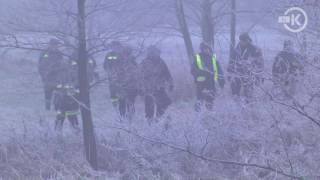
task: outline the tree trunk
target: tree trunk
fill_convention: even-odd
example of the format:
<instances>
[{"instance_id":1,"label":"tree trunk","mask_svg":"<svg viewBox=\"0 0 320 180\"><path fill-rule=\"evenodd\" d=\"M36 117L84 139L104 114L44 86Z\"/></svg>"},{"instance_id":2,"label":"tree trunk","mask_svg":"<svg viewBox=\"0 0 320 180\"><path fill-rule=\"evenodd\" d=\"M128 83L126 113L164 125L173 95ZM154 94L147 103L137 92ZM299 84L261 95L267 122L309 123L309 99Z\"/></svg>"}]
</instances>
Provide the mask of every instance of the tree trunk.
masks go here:
<instances>
[{"instance_id":1,"label":"tree trunk","mask_svg":"<svg viewBox=\"0 0 320 180\"><path fill-rule=\"evenodd\" d=\"M97 156L95 136L94 131L91 112L90 107L90 103L89 86L87 72L87 53L86 42L85 7L85 0L78 0L78 25L79 47L79 73L79 78L80 100L80 107L83 125L83 134L85 150L86 158L89 163L93 169L97 170Z\"/></svg>"},{"instance_id":2,"label":"tree trunk","mask_svg":"<svg viewBox=\"0 0 320 180\"><path fill-rule=\"evenodd\" d=\"M176 0L175 9L176 7L176 14L179 24L181 33L182 33L184 41L188 55L189 60L190 64L192 64L194 60L194 51L190 34L189 30L185 17L184 9L182 0Z\"/></svg>"},{"instance_id":3,"label":"tree trunk","mask_svg":"<svg viewBox=\"0 0 320 180\"><path fill-rule=\"evenodd\" d=\"M210 45L212 48L213 50L214 48L214 28L212 20L212 3L209 1L211 0L202 0L202 5L201 3L202 8L201 17L201 27L202 37L203 41Z\"/></svg>"},{"instance_id":4,"label":"tree trunk","mask_svg":"<svg viewBox=\"0 0 320 180\"><path fill-rule=\"evenodd\" d=\"M235 47L236 39L236 0L231 0L231 16L230 33L230 45L229 56L230 60L232 58L232 54Z\"/></svg>"}]
</instances>

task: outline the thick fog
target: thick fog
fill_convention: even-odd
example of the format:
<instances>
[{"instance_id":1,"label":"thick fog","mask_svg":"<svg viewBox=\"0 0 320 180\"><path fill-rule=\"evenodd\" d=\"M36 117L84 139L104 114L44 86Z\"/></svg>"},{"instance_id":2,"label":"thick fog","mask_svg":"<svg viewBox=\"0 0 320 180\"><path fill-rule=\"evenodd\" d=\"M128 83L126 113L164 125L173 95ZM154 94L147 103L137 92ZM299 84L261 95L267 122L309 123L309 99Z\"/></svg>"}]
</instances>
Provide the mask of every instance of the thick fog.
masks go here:
<instances>
[{"instance_id":1,"label":"thick fog","mask_svg":"<svg viewBox=\"0 0 320 180\"><path fill-rule=\"evenodd\" d=\"M111 180L184 180L277 179L320 179L320 71L320 1L316 0L9 0L0 0L0 179L7 180L54 180L102 179Z\"/></svg>"}]
</instances>

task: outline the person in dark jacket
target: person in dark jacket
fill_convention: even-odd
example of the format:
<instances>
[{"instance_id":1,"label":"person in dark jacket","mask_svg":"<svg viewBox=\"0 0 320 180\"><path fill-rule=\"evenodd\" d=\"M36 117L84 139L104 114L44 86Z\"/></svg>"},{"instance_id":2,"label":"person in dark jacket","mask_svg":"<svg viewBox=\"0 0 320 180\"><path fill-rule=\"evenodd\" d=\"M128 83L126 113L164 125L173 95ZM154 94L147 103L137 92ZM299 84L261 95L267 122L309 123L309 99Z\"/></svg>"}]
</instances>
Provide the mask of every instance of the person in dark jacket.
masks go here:
<instances>
[{"instance_id":1,"label":"person in dark jacket","mask_svg":"<svg viewBox=\"0 0 320 180\"><path fill-rule=\"evenodd\" d=\"M278 53L273 64L272 73L275 86L280 88L284 96L287 98L294 96L296 89L296 85L300 76L304 74L303 66L301 62L303 58L302 55L301 55L294 51L293 42L289 40L285 40L284 43L283 50Z\"/></svg>"},{"instance_id":2,"label":"person in dark jacket","mask_svg":"<svg viewBox=\"0 0 320 180\"><path fill-rule=\"evenodd\" d=\"M166 110L172 102L170 98L167 93L167 90L173 91L173 82L171 74L165 62L160 56L161 52L158 48L154 46L150 46L147 51L147 56L140 65L141 78L142 82L141 87L142 85L142 92L145 97L145 109L146 117L150 124L155 118L159 118L163 116Z\"/></svg>"},{"instance_id":3,"label":"person in dark jacket","mask_svg":"<svg viewBox=\"0 0 320 180\"><path fill-rule=\"evenodd\" d=\"M138 94L138 66L132 53L132 49L129 47L124 47L122 52L124 61L123 64L123 73L119 79L118 83L120 87L119 98L119 107L120 115L129 119L133 119L132 118L135 112L135 100Z\"/></svg>"},{"instance_id":4,"label":"person in dark jacket","mask_svg":"<svg viewBox=\"0 0 320 180\"><path fill-rule=\"evenodd\" d=\"M41 77L44 88L45 100L45 108L50 111L51 105L53 92L55 88L58 84L60 76L59 75L63 70L63 57L62 53L58 50L59 41L55 39L51 39L49 43L49 47L41 53L38 64L38 71Z\"/></svg>"},{"instance_id":5,"label":"person in dark jacket","mask_svg":"<svg viewBox=\"0 0 320 180\"><path fill-rule=\"evenodd\" d=\"M108 75L111 100L115 108L118 108L121 118L127 118L131 119L135 111L134 106L135 99L138 93L137 76L138 67L132 54L132 49L129 47L124 47L119 41L115 41L111 43L111 50L106 56L104 64L104 68Z\"/></svg>"},{"instance_id":6,"label":"person in dark jacket","mask_svg":"<svg viewBox=\"0 0 320 180\"><path fill-rule=\"evenodd\" d=\"M193 75L196 86L196 90L197 100L198 101L195 106L195 110L199 112L201 110L201 106L204 102L208 110L212 110L213 106L213 102L215 98L216 94L216 84L218 83L221 88L223 88L225 83L223 72L221 67L217 60L216 55L212 51L211 47L203 41L200 45L201 52L196 55L194 63L192 64L191 73Z\"/></svg>"},{"instance_id":7,"label":"person in dark jacket","mask_svg":"<svg viewBox=\"0 0 320 180\"><path fill-rule=\"evenodd\" d=\"M264 62L262 53L259 48L252 44L252 40L247 33L244 33L239 36L240 43L236 47L231 54L231 58L228 67L228 71L230 75L229 79L231 80L231 86L232 94L239 96L243 95L247 101L252 98L254 90L254 85L260 85L263 81L263 76Z\"/></svg>"},{"instance_id":8,"label":"person in dark jacket","mask_svg":"<svg viewBox=\"0 0 320 180\"><path fill-rule=\"evenodd\" d=\"M55 88L54 95L54 107L57 114L56 117L55 126L55 130L60 131L62 131L64 121L67 117L71 125L76 131L80 130L77 116L79 113L79 95L78 82L72 77L75 77L78 73L79 72L73 70L74 66L70 63L65 63L63 69L64 71L59 74L60 78L59 83Z\"/></svg>"},{"instance_id":9,"label":"person in dark jacket","mask_svg":"<svg viewBox=\"0 0 320 180\"><path fill-rule=\"evenodd\" d=\"M107 73L109 84L110 96L113 106L117 108L119 105L119 92L120 88L121 88L119 83L121 76L122 73L123 75L123 61L124 63L122 51L123 51L123 46L120 42L116 41L114 41L110 43L110 45L111 51L107 53L107 54L104 61L104 69Z\"/></svg>"},{"instance_id":10,"label":"person in dark jacket","mask_svg":"<svg viewBox=\"0 0 320 180\"><path fill-rule=\"evenodd\" d=\"M98 75L95 71L97 64L96 66L96 61L92 58L89 57L88 59L87 68L88 82L90 83L94 82L94 80L98 79ZM78 50L74 51L69 60L69 63L72 71L75 71L72 73L73 75L74 76L72 77L75 83L76 81L78 85L78 60L79 62L78 54Z\"/></svg>"}]
</instances>

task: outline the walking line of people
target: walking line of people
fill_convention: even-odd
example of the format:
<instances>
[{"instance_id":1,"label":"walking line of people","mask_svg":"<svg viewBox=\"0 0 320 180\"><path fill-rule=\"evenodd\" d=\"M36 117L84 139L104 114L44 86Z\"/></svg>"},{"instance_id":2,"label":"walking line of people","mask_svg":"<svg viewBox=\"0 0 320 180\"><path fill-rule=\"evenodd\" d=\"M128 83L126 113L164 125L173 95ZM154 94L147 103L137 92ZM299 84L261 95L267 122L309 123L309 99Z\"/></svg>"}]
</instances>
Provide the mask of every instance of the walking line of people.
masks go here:
<instances>
[{"instance_id":1,"label":"walking line of people","mask_svg":"<svg viewBox=\"0 0 320 180\"><path fill-rule=\"evenodd\" d=\"M172 76L167 65L161 56L161 50L155 46L151 46L147 48L146 57L138 64L131 48L118 41L114 41L110 43L110 50L106 55L104 60L103 67L107 74L109 84L110 100L120 117L124 119L132 119L135 112L135 100L139 95L144 97L145 111L145 116L150 124L164 115L168 107L173 103L168 93L174 89L174 85ZM244 33L239 36L239 42L232 52L227 69L227 74L225 74L217 56L213 51L210 45L204 42L200 43L200 52L194 55L194 61L191 66L191 73L194 78L196 90L196 96L195 111L200 112L204 107L208 110L213 110L214 101L217 95L217 87L224 89L227 80L230 82L232 95L236 97L240 97L244 98L246 102L250 102L253 98L255 87L262 85L264 81L264 61L262 50L253 44L252 40L248 33ZM79 125L77 117L79 109L79 105L77 101L79 97L78 68L78 51L72 52L69 59L65 61L59 47L60 41L51 38L48 48L41 53L39 60L38 69L43 83L45 98L45 108L50 111L52 102L54 104L54 108L57 113L55 127L57 130L61 130L65 119L68 119L75 129L79 129ZM303 56L296 52L292 41L286 40L281 51L276 55L272 70L273 81L275 86L281 89L282 94L287 98L292 98L296 90L297 79L303 75ZM89 83L91 83L99 78L95 70L97 65L93 58L89 58L87 65Z\"/></svg>"}]
</instances>

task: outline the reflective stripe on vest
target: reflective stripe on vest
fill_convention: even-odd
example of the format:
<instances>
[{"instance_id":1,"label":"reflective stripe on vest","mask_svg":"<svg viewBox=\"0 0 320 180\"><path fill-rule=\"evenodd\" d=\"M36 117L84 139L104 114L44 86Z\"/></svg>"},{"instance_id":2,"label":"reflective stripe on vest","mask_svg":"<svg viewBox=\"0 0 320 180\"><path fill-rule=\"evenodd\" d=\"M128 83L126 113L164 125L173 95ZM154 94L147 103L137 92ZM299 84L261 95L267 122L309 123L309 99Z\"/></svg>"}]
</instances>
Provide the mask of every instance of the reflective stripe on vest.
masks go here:
<instances>
[{"instance_id":1,"label":"reflective stripe on vest","mask_svg":"<svg viewBox=\"0 0 320 180\"><path fill-rule=\"evenodd\" d=\"M119 98L115 97L112 97L111 100L112 103L120 101L119 100Z\"/></svg>"},{"instance_id":2,"label":"reflective stripe on vest","mask_svg":"<svg viewBox=\"0 0 320 180\"><path fill-rule=\"evenodd\" d=\"M214 70L213 75L215 77L213 77L215 81L218 81L218 67L215 53L212 57L212 61L213 69ZM196 56L196 62L197 66L200 70L204 70L202 60L200 55L198 53ZM205 79L206 78L202 76L198 76L197 79L197 81L204 81Z\"/></svg>"},{"instance_id":3,"label":"reflective stripe on vest","mask_svg":"<svg viewBox=\"0 0 320 180\"><path fill-rule=\"evenodd\" d=\"M215 53L212 58L212 62L214 71L214 80L217 81L218 81L218 67Z\"/></svg>"},{"instance_id":4,"label":"reflective stripe on vest","mask_svg":"<svg viewBox=\"0 0 320 180\"><path fill-rule=\"evenodd\" d=\"M202 60L200 55L198 53L196 56L196 61L197 65L200 70L203 70Z\"/></svg>"},{"instance_id":5,"label":"reflective stripe on vest","mask_svg":"<svg viewBox=\"0 0 320 180\"><path fill-rule=\"evenodd\" d=\"M79 111L75 110L77 111L67 111L65 112L65 116L74 116L80 114Z\"/></svg>"},{"instance_id":6,"label":"reflective stripe on vest","mask_svg":"<svg viewBox=\"0 0 320 180\"><path fill-rule=\"evenodd\" d=\"M74 110L76 111L66 111L63 115L69 117L67 116L72 116L80 114L78 110ZM55 113L57 113L57 115L62 115L62 113L63 112L59 110Z\"/></svg>"},{"instance_id":7,"label":"reflective stripe on vest","mask_svg":"<svg viewBox=\"0 0 320 180\"><path fill-rule=\"evenodd\" d=\"M110 60L117 60L119 58L116 56L108 56L107 59Z\"/></svg>"},{"instance_id":8,"label":"reflective stripe on vest","mask_svg":"<svg viewBox=\"0 0 320 180\"><path fill-rule=\"evenodd\" d=\"M206 77L204 76L197 76L197 80L198 82L202 82L206 80Z\"/></svg>"}]
</instances>

